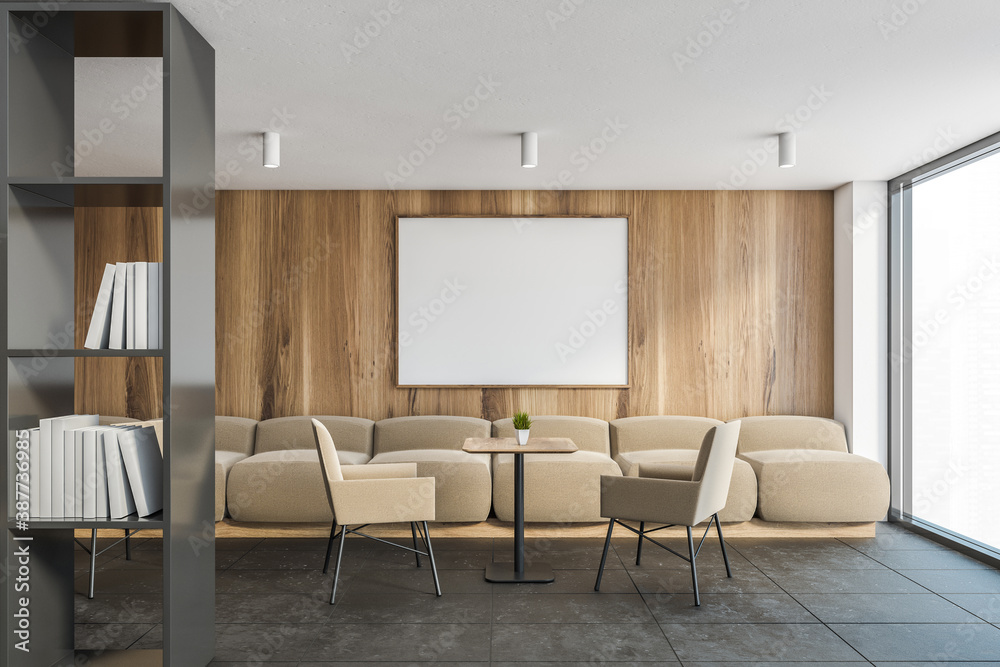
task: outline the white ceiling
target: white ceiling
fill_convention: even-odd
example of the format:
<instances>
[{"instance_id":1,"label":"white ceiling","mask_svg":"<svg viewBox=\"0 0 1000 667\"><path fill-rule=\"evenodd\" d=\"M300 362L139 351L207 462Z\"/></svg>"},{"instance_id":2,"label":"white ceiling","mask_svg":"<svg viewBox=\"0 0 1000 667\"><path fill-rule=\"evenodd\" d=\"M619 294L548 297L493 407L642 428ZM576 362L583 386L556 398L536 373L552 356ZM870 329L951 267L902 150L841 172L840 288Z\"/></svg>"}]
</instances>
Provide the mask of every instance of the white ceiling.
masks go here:
<instances>
[{"instance_id":1,"label":"white ceiling","mask_svg":"<svg viewBox=\"0 0 1000 667\"><path fill-rule=\"evenodd\" d=\"M939 155L1000 130L1000 3L995 0L719 0L692 2L685 0L395 0L177 0L175 4L215 47L217 55L217 169L233 172L218 185L225 189L527 189L554 187L561 172L571 189L714 189L728 183L751 189L828 189L852 180L887 179ZM765 142L797 111L798 166L781 170ZM281 168L262 168L258 135L273 121L281 125ZM519 132L539 132L539 168L519 167ZM401 182L386 180L420 144L435 149ZM103 148L131 152L144 144L123 128ZM460 124L450 108L478 92L484 97ZM676 58L698 39L708 45L679 66ZM600 150L602 131L610 141L591 159L579 151L589 143ZM344 54L367 25L375 36ZM491 92L480 86L481 80L497 82ZM78 127L96 122L78 115Z\"/></svg>"}]
</instances>

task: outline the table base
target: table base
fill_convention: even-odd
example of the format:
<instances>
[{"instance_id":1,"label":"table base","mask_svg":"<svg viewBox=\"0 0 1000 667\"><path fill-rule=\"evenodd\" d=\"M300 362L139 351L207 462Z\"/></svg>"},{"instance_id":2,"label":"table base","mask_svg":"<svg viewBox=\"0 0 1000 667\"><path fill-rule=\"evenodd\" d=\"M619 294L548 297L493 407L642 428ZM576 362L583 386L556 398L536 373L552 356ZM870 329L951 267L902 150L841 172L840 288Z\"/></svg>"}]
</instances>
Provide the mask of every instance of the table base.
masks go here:
<instances>
[{"instance_id":1,"label":"table base","mask_svg":"<svg viewBox=\"0 0 1000 667\"><path fill-rule=\"evenodd\" d=\"M535 563L531 565L525 565L523 573L516 573L513 563L494 562L487 565L485 572L486 581L497 583L549 583L554 581L554 573L551 565L540 563Z\"/></svg>"}]
</instances>

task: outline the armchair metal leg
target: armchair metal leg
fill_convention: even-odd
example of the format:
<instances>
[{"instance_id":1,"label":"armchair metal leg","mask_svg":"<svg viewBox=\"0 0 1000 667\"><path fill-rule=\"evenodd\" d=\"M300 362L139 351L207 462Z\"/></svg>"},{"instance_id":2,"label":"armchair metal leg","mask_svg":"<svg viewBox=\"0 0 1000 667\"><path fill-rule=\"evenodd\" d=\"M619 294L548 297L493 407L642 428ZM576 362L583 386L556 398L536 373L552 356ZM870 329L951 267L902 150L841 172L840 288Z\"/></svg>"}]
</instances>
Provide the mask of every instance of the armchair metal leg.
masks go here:
<instances>
[{"instance_id":1,"label":"armchair metal leg","mask_svg":"<svg viewBox=\"0 0 1000 667\"><path fill-rule=\"evenodd\" d=\"M730 564L728 557L725 541L724 540L720 521L717 513L715 513L714 518L720 543L721 549L725 564L727 575L730 579L732 576Z\"/></svg>"},{"instance_id":2,"label":"armchair metal leg","mask_svg":"<svg viewBox=\"0 0 1000 667\"><path fill-rule=\"evenodd\" d=\"M331 605L335 603L336 592L339 579L339 575L346 538L347 526L342 526L340 533L340 541L334 579L330 601Z\"/></svg>"},{"instance_id":3,"label":"armchair metal leg","mask_svg":"<svg viewBox=\"0 0 1000 667\"><path fill-rule=\"evenodd\" d=\"M90 554L90 569L88 595L89 600L94 598L95 580L96 557L97 553L97 532L95 528L92 532Z\"/></svg>"},{"instance_id":4,"label":"armchair metal leg","mask_svg":"<svg viewBox=\"0 0 1000 667\"><path fill-rule=\"evenodd\" d=\"M427 553L430 561L436 593L439 598L442 595L434 556L429 533L429 529L426 520L421 523L423 527L422 538L427 548Z\"/></svg>"},{"instance_id":5,"label":"armchair metal leg","mask_svg":"<svg viewBox=\"0 0 1000 667\"><path fill-rule=\"evenodd\" d=\"M599 569L595 585L595 591L599 591L602 578L610 545L615 522L615 519L611 518L609 522L608 530Z\"/></svg>"},{"instance_id":6,"label":"armchair metal leg","mask_svg":"<svg viewBox=\"0 0 1000 667\"><path fill-rule=\"evenodd\" d=\"M697 576L696 561L696 554L693 542L692 531L691 526L686 526L690 562L695 602L695 606L700 606L700 599Z\"/></svg>"},{"instance_id":7,"label":"armchair metal leg","mask_svg":"<svg viewBox=\"0 0 1000 667\"><path fill-rule=\"evenodd\" d=\"M639 531L636 560L636 565L639 566L640 565L641 555L643 544L644 522L640 522Z\"/></svg>"},{"instance_id":8,"label":"armchair metal leg","mask_svg":"<svg viewBox=\"0 0 1000 667\"><path fill-rule=\"evenodd\" d=\"M418 551L417 532L416 526L415 522L411 522L411 529L414 552L417 568L421 567L420 555Z\"/></svg>"},{"instance_id":9,"label":"armchair metal leg","mask_svg":"<svg viewBox=\"0 0 1000 667\"><path fill-rule=\"evenodd\" d=\"M336 533L337 524L335 520L332 525L324 562L323 574L327 574L333 546Z\"/></svg>"}]
</instances>

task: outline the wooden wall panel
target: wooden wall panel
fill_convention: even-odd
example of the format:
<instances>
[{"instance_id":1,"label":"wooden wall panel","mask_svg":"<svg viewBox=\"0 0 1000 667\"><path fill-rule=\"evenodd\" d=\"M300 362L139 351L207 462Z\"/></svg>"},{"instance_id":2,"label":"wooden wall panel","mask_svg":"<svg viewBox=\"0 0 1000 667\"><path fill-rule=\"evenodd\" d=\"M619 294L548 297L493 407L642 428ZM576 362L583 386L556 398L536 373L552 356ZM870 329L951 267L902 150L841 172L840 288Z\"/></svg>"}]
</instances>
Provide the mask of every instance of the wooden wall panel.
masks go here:
<instances>
[{"instance_id":1,"label":"wooden wall panel","mask_svg":"<svg viewBox=\"0 0 1000 667\"><path fill-rule=\"evenodd\" d=\"M451 414L501 418L520 408L536 414L575 414L609 419L640 414L688 414L730 418L758 414L809 414L832 417L832 229L832 192L695 191L223 191L217 198L217 412L259 419L296 414L350 414L374 419L415 414ZM395 384L395 215L574 215L630 216L630 389L396 389Z\"/></svg>"},{"instance_id":2,"label":"wooden wall panel","mask_svg":"<svg viewBox=\"0 0 1000 667\"><path fill-rule=\"evenodd\" d=\"M121 261L162 261L162 212L160 208L80 207L75 209L75 346L82 349L106 264ZM91 413L147 419L162 416L162 358L76 358L75 363L75 410L79 413Z\"/></svg>"}]
</instances>

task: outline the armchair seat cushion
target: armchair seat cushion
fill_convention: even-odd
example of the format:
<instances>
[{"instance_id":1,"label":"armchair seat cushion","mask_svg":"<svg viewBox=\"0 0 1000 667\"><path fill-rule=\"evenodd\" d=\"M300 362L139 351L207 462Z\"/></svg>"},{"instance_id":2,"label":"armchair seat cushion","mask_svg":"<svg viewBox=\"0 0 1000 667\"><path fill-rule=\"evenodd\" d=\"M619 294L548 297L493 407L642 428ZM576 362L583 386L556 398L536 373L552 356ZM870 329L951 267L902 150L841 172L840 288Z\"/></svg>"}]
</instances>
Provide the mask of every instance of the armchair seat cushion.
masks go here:
<instances>
[{"instance_id":1,"label":"armchair seat cushion","mask_svg":"<svg viewBox=\"0 0 1000 667\"><path fill-rule=\"evenodd\" d=\"M621 469L609 455L591 451L582 450L568 454L525 454L524 487L524 502L525 522L602 522L600 506L601 475L621 475ZM513 483L514 467L513 454L499 454L494 457L494 477L493 500L494 510L498 519L510 522L514 520Z\"/></svg>"},{"instance_id":2,"label":"armchair seat cushion","mask_svg":"<svg viewBox=\"0 0 1000 667\"><path fill-rule=\"evenodd\" d=\"M417 477L433 477L435 481L435 520L439 522L479 522L488 519L491 503L491 485L490 455L486 454L475 454L453 449L413 449L381 452L371 459L371 465L391 463L416 463Z\"/></svg>"},{"instance_id":3,"label":"armchair seat cushion","mask_svg":"<svg viewBox=\"0 0 1000 667\"><path fill-rule=\"evenodd\" d=\"M333 519L320 467L317 449L290 449L271 451L254 455L236 463L229 474L227 497L230 516L236 521L249 522L283 522L294 523L329 522ZM342 465L360 465L368 462L368 456L357 452L337 451Z\"/></svg>"},{"instance_id":4,"label":"armchair seat cushion","mask_svg":"<svg viewBox=\"0 0 1000 667\"><path fill-rule=\"evenodd\" d=\"M816 449L782 449L747 452L740 455L753 469L758 480L758 514L767 521L812 522L871 522L881 520L889 508L889 480L885 470L878 462L847 452Z\"/></svg>"},{"instance_id":5,"label":"armchair seat cushion","mask_svg":"<svg viewBox=\"0 0 1000 667\"><path fill-rule=\"evenodd\" d=\"M233 466L238 462L246 458L247 455L239 452L223 451L215 451L215 521L222 521L226 513L226 490L229 474Z\"/></svg>"},{"instance_id":6,"label":"armchair seat cushion","mask_svg":"<svg viewBox=\"0 0 1000 667\"><path fill-rule=\"evenodd\" d=\"M742 522L751 520L757 508L758 489L756 476L751 466L745 461L736 459L726 506L719 514L720 522ZM618 454L615 458L625 476L647 476L641 471L658 465L681 465L689 467L692 474L698 455L698 450L690 449L658 449L652 450L626 452Z\"/></svg>"}]
</instances>

